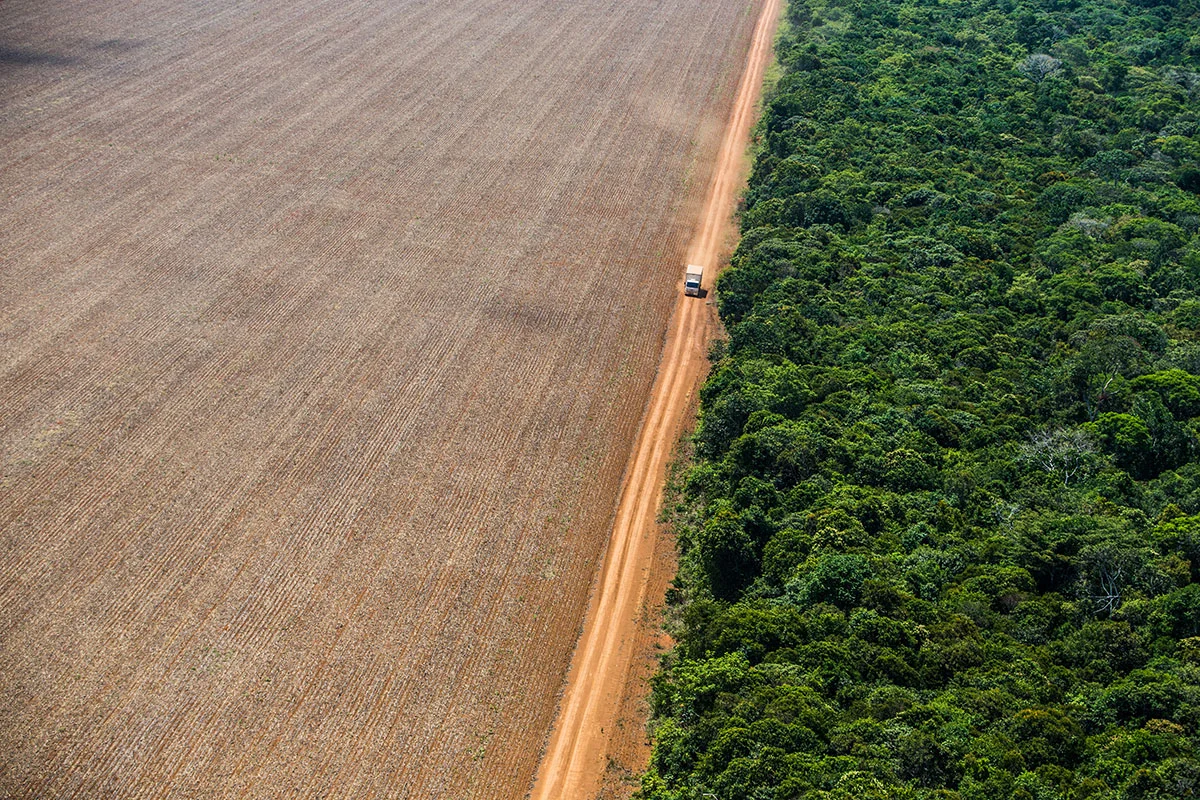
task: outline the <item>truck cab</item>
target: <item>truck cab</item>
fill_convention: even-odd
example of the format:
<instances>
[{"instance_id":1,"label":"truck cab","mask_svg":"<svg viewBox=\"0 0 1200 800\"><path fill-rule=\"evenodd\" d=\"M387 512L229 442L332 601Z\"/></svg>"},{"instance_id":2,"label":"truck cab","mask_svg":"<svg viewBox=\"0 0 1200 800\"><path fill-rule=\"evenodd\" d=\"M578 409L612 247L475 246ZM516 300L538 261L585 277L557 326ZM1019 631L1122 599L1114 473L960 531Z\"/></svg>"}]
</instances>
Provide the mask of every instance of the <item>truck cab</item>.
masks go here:
<instances>
[{"instance_id":1,"label":"truck cab","mask_svg":"<svg viewBox=\"0 0 1200 800\"><path fill-rule=\"evenodd\" d=\"M703 273L703 266L695 265L688 265L685 272L684 291L686 296L700 296Z\"/></svg>"}]
</instances>

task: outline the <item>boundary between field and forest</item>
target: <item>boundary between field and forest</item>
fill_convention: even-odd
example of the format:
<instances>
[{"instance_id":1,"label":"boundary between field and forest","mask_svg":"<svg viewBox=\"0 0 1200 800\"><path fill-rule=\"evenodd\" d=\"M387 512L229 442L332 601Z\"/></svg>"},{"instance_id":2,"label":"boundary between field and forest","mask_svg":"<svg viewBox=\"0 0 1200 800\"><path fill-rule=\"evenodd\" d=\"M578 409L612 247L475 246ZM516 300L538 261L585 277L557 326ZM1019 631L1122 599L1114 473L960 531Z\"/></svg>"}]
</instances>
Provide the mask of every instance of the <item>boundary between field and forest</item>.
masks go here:
<instances>
[{"instance_id":1,"label":"boundary between field and forest","mask_svg":"<svg viewBox=\"0 0 1200 800\"><path fill-rule=\"evenodd\" d=\"M533 800L590 800L599 792L608 765L617 713L628 690L645 691L628 685L637 621L646 604L650 571L656 567L657 514L662 500L668 459L688 417L695 409L694 398L707 367L706 351L718 324L711 305L681 292L667 332L662 359L626 474L605 559L572 661L559 712L531 794ZM708 265L705 280L706 295L711 295L716 267L728 254L734 234L733 209L749 168L744 155L757 112L764 72L772 57L772 46L783 0L764 0L693 241L688 250L688 262Z\"/></svg>"}]
</instances>

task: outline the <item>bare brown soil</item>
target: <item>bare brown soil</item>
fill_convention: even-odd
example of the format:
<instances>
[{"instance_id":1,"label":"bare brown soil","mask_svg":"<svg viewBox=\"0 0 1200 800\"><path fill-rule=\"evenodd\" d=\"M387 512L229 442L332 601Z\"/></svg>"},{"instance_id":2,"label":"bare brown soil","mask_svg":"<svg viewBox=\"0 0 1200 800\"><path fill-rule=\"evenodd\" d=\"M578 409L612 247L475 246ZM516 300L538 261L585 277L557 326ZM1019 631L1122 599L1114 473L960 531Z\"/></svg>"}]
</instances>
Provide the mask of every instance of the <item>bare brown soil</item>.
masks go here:
<instances>
[{"instance_id":1,"label":"bare brown soil","mask_svg":"<svg viewBox=\"0 0 1200 800\"><path fill-rule=\"evenodd\" d=\"M532 783L658 363L687 253L760 6L743 0L298 0L74 3L63 0L6 0L0 7L0 676L0 796L18 798L287 797L522 798Z\"/></svg>"},{"instance_id":2,"label":"bare brown soil","mask_svg":"<svg viewBox=\"0 0 1200 800\"><path fill-rule=\"evenodd\" d=\"M598 796L629 796L632 786L622 791L617 781L643 767L650 752L644 736L631 736L631 724L641 716L630 712L630 704L646 696L646 643L657 638L653 619L666 573L672 566L656 516L661 504L669 455L695 405L695 395L705 370L707 348L719 324L711 305L683 295L680 290L650 402L627 471L602 574L595 588L556 723L532 793L533 800L590 800ZM727 257L734 232L732 210L748 168L744 157L780 10L779 0L764 0L757 24L699 222L688 251L688 262L707 266L703 285L710 293L717 265Z\"/></svg>"}]
</instances>

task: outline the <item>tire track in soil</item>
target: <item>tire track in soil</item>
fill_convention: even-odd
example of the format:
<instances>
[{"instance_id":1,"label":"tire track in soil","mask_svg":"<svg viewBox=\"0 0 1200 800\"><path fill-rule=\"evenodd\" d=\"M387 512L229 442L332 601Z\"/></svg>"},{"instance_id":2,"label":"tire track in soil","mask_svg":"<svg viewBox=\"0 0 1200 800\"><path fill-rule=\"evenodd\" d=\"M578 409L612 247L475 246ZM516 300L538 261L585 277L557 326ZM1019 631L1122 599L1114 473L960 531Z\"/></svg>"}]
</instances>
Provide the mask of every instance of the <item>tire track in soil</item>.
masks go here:
<instances>
[{"instance_id":1,"label":"tire track in soil","mask_svg":"<svg viewBox=\"0 0 1200 800\"><path fill-rule=\"evenodd\" d=\"M531 800L591 800L599 795L616 737L617 714L628 692L644 692L644 687L628 685L638 622L647 601L646 590L654 564L656 513L661 504L667 458L682 429L705 370L707 347L719 324L711 305L680 293L667 336L658 373L628 467L605 560L573 659L556 721L530 796ZM735 233L732 218L736 195L746 176L745 151L758 104L765 68L771 58L774 33L780 14L780 0L765 0L712 176L701 221L689 250L689 262L706 265L704 286L710 297L717 264L728 255L727 245Z\"/></svg>"}]
</instances>

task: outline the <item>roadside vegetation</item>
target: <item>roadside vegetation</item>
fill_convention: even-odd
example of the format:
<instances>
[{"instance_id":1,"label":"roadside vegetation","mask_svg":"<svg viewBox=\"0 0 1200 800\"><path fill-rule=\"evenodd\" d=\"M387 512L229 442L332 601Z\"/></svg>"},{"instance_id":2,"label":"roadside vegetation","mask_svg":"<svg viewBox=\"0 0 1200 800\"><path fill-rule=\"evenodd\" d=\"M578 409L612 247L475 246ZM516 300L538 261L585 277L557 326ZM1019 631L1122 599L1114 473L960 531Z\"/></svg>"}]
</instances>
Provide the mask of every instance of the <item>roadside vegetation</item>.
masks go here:
<instances>
[{"instance_id":1,"label":"roadside vegetation","mask_svg":"<svg viewBox=\"0 0 1200 800\"><path fill-rule=\"evenodd\" d=\"M719 309L730 338L714 350L690 467L675 510L683 565L677 587L678 643L654 687L657 745L639 796L647 800L783 800L787 798L1144 799L1200 796L1200 135L1200 7L1195 0L792 2L778 52L783 71L759 127L760 149L743 207L741 244L718 284Z\"/></svg>"}]
</instances>

